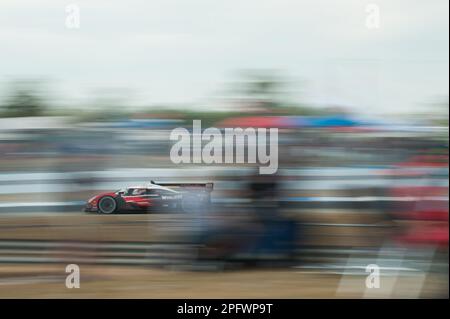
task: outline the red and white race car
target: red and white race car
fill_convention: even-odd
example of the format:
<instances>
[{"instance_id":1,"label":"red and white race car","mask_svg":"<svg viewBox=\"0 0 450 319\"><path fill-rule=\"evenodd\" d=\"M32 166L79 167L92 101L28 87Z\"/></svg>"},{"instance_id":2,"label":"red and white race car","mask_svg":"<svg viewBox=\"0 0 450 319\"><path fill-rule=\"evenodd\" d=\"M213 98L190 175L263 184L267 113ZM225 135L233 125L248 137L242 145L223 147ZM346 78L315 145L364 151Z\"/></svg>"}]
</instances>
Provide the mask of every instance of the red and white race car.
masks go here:
<instances>
[{"instance_id":1,"label":"red and white race car","mask_svg":"<svg viewBox=\"0 0 450 319\"><path fill-rule=\"evenodd\" d=\"M133 186L113 192L109 192L98 194L87 201L84 210L86 212L95 212L103 214L112 214L122 212L136 212L147 213L159 211L186 212L191 212L208 207L210 200L210 194L213 189L213 183L156 183L152 181L147 185L143 186Z\"/></svg>"}]
</instances>

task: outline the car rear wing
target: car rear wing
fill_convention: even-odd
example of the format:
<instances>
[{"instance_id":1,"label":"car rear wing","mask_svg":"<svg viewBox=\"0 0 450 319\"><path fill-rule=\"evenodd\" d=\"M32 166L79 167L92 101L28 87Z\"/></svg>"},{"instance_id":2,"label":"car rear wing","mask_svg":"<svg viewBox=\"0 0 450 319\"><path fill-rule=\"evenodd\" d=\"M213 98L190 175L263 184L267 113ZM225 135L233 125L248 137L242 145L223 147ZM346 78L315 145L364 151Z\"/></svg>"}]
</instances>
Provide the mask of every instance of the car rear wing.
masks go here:
<instances>
[{"instance_id":1,"label":"car rear wing","mask_svg":"<svg viewBox=\"0 0 450 319\"><path fill-rule=\"evenodd\" d=\"M212 192L214 183L172 183L156 182L152 181L149 183L153 184L166 187L177 187L185 189L187 188L190 189L201 189L205 191Z\"/></svg>"}]
</instances>

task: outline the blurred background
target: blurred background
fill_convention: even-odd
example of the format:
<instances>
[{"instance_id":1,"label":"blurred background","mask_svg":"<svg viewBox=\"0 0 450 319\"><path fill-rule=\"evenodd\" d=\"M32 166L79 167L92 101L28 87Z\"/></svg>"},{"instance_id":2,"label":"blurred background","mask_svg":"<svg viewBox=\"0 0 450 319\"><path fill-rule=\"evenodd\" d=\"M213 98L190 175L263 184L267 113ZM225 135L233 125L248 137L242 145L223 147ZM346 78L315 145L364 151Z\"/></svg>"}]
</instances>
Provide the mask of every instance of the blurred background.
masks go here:
<instances>
[{"instance_id":1,"label":"blurred background","mask_svg":"<svg viewBox=\"0 0 450 319\"><path fill-rule=\"evenodd\" d=\"M131 1L124 3L102 1L32 2L5 0L0 7L0 297L140 297L187 298L196 297L373 298L448 298L448 1L396 1L298 1L286 0L244 1ZM172 128L192 128L193 120L202 120L202 128L279 128L279 171L273 176L258 175L255 167L248 164L172 164L169 155L173 142L168 139ZM188 213L98 215L81 212L86 200L101 192L150 182L214 182L210 208ZM65 264L80 264L82 289L65 289ZM381 278L379 289L366 287L367 265L378 264Z\"/></svg>"}]
</instances>

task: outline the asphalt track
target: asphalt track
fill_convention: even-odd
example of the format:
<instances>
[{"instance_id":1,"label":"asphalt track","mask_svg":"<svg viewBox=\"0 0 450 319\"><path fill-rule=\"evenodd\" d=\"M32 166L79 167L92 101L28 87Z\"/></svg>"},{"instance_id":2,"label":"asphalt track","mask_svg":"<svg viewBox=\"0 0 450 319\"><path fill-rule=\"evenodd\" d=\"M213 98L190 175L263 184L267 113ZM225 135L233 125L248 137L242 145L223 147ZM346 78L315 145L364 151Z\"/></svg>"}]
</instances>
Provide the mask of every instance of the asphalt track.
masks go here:
<instances>
[{"instance_id":1,"label":"asphalt track","mask_svg":"<svg viewBox=\"0 0 450 319\"><path fill-rule=\"evenodd\" d=\"M84 245L91 248L100 247L107 247L114 244L129 245L130 250L138 249L147 250L155 249L161 245L170 245L175 247L179 244L188 242L189 233L196 228L201 227L203 221L194 215L169 213L163 214L125 214L103 215L80 212L73 213L65 212L53 212L47 213L38 212L34 213L0 213L0 249L6 249L29 247L38 247L42 250L49 248L54 248L59 244L77 250ZM339 248L337 246L360 247L373 247L377 245L379 239L390 229L390 225L381 223L377 214L363 214L359 212L333 210L335 211L303 212L299 221L306 225L306 233L312 235L307 245ZM293 212L290 217L298 218L297 212ZM206 217L206 223L216 217ZM0 250L0 262L3 255Z\"/></svg>"},{"instance_id":2,"label":"asphalt track","mask_svg":"<svg viewBox=\"0 0 450 319\"><path fill-rule=\"evenodd\" d=\"M418 276L387 277L382 279L383 284L380 289L366 290L365 285L366 276L343 276L335 274L312 273L293 269L277 270L257 270L218 272L197 272L139 267L80 265L80 288L68 289L65 285L66 278L65 265L54 264L25 265L21 264L0 264L0 298L165 298L179 298L183 299L200 298L391 298L448 298L448 282L436 275L428 276L418 287Z\"/></svg>"},{"instance_id":3,"label":"asphalt track","mask_svg":"<svg viewBox=\"0 0 450 319\"><path fill-rule=\"evenodd\" d=\"M377 297L445 297L446 291L442 283L448 283L448 277L443 279L439 274L434 274L421 281L419 289L417 283L422 273L408 268L401 277L387 276L384 282L391 282L390 289L377 291L377 295L368 295L364 287L366 275L363 266L356 272L348 273L343 262L340 267L306 267L302 265L280 268L253 269L226 271L219 269L202 269L194 269L185 266L190 257L189 246L180 235L189 225L190 216L183 214L136 215L132 214L106 216L79 212L75 213L8 213L0 215L0 298L109 298L314 298ZM348 256L359 252L360 257L374 253L366 248L356 249L334 248L326 244L320 249L316 248L307 253L310 259L308 265L317 265L326 256L328 265L347 260ZM65 266L72 263L79 264L81 272L81 289L67 289L65 285ZM349 231L355 236L355 227L359 231L350 218L337 213L344 224L323 226L342 233L348 238ZM322 214L329 219L315 220L319 222L332 222L328 214ZM363 232L367 238L367 228Z\"/></svg>"}]
</instances>

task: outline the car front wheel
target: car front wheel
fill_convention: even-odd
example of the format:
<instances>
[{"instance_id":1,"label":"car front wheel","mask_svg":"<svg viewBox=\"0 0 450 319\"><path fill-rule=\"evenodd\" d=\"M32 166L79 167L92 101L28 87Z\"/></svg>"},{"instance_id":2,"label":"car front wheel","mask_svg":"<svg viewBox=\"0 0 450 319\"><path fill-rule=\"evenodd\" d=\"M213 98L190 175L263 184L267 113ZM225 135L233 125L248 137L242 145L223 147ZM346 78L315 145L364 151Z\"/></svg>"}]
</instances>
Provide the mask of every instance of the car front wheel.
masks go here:
<instances>
[{"instance_id":1,"label":"car front wheel","mask_svg":"<svg viewBox=\"0 0 450 319\"><path fill-rule=\"evenodd\" d=\"M111 214L115 212L117 208L117 203L115 199L113 197L109 196L104 196L106 197L102 197L98 203L98 211L103 214Z\"/></svg>"}]
</instances>

